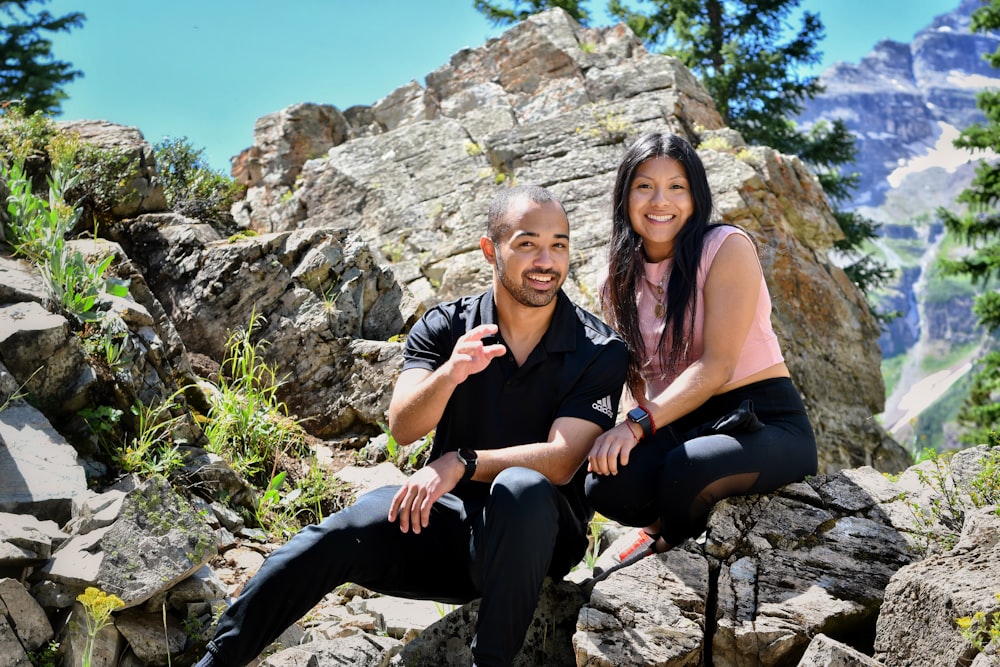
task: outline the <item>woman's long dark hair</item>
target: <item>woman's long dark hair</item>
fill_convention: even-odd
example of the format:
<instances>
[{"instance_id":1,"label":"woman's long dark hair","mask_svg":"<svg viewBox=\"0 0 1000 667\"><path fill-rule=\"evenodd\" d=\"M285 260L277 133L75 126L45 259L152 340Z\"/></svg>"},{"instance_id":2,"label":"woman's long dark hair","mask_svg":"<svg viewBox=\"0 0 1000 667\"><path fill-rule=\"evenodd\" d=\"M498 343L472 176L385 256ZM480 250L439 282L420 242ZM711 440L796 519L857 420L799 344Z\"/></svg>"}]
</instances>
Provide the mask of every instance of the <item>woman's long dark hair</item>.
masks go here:
<instances>
[{"instance_id":1,"label":"woman's long dark hair","mask_svg":"<svg viewBox=\"0 0 1000 667\"><path fill-rule=\"evenodd\" d=\"M643 340L639 326L636 296L640 281L644 278L642 238L632 229L629 212L629 193L635 172L639 165L652 158L665 157L678 161L685 169L694 205L693 214L675 239L673 265L666 291L665 324L658 347L662 369L677 368L687 353L688 342L686 334L693 331L698 268L712 210L712 198L703 163L691 145L682 137L671 134L652 133L641 137L630 146L619 165L613 193L612 230L609 248L608 279L601 294L601 303L605 318L622 334L629 351L628 383L632 389L642 386L641 368L645 365ZM669 340L669 355L665 354L664 343Z\"/></svg>"}]
</instances>

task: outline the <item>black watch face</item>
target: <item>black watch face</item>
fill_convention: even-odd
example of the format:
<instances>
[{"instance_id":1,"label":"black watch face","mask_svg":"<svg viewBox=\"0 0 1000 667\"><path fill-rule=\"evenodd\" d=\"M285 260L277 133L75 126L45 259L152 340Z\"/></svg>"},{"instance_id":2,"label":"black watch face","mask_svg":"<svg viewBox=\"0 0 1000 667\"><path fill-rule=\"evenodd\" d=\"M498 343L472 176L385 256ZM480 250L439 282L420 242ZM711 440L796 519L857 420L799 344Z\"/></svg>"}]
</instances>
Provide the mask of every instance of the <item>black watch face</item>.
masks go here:
<instances>
[{"instance_id":1,"label":"black watch face","mask_svg":"<svg viewBox=\"0 0 1000 667\"><path fill-rule=\"evenodd\" d=\"M631 409L628 414L628 418L637 423L640 423L648 419L648 416L646 412L639 407Z\"/></svg>"}]
</instances>

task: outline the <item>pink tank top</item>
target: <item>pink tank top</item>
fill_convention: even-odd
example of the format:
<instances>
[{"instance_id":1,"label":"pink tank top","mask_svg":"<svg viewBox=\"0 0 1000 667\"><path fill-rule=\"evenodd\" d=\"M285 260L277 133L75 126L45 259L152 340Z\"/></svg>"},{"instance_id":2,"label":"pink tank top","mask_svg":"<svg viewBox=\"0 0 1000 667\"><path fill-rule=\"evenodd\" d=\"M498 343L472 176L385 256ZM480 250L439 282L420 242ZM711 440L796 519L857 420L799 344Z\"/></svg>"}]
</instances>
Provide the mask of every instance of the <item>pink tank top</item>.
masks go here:
<instances>
[{"instance_id":1,"label":"pink tank top","mask_svg":"<svg viewBox=\"0 0 1000 667\"><path fill-rule=\"evenodd\" d=\"M723 242L732 234L741 234L749 239L748 235L736 227L723 226L710 229L705 238L702 257L698 270L696 296L698 305L695 316L694 333L686 357L681 362L680 367L671 372L662 368L657 348L664 325L661 294L667 283L673 260L669 259L656 263L644 263L645 279L641 282L637 295L639 323L645 346L645 357L648 361L642 372L646 385L645 392L647 400L662 392L678 375L701 356L704 350L704 311L702 307L705 283L711 266ZM731 382L739 381L784 360L777 337L771 326L771 300L762 274L760 282L757 311L738 359ZM670 346L669 338L663 345Z\"/></svg>"}]
</instances>

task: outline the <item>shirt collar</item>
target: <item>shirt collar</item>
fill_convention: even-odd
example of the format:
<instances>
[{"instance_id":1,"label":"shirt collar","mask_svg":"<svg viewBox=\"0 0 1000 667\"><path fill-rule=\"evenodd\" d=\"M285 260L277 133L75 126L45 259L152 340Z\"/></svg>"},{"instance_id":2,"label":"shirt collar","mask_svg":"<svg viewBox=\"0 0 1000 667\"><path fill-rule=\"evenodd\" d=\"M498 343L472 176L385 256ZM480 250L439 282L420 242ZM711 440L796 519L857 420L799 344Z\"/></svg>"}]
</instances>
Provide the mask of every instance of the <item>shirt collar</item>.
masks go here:
<instances>
[{"instance_id":1,"label":"shirt collar","mask_svg":"<svg viewBox=\"0 0 1000 667\"><path fill-rule=\"evenodd\" d=\"M577 318L574 304L561 288L557 294L555 310L548 329L543 337L541 342L547 352L568 352L576 349L576 332ZM481 297L479 308L480 322L484 324L497 324L497 311L492 286Z\"/></svg>"}]
</instances>

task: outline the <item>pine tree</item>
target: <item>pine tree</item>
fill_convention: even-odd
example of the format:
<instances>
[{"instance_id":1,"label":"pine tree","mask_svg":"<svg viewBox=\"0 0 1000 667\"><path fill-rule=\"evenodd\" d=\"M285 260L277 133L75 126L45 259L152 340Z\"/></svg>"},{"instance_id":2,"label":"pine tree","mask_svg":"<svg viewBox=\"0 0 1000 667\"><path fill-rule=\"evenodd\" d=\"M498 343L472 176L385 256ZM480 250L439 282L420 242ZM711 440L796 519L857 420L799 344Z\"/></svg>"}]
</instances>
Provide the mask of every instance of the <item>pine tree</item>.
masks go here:
<instances>
[{"instance_id":1,"label":"pine tree","mask_svg":"<svg viewBox=\"0 0 1000 667\"><path fill-rule=\"evenodd\" d=\"M973 283L988 287L992 280L1000 279L1000 210L997 205L1000 200L1000 165L980 161L973 183L957 197L957 203L967 205L967 211L962 215L942 208L937 212L948 229L974 248L970 254L960 259L942 261L946 274L971 276ZM1000 351L994 350L986 355L977 369L970 395L959 414L959 421L972 429L960 439L967 444L1000 443ZM976 123L965 129L953 143L956 147L980 151L1000 152L1000 90L984 90L977 95L977 105L986 115L986 123ZM993 335L1000 329L1000 290L993 288L977 297L974 307L979 323ZM974 32L984 32L1000 28L1000 0L992 0L973 13L971 27ZM1000 68L1000 49L984 56L993 68Z\"/></svg>"},{"instance_id":2,"label":"pine tree","mask_svg":"<svg viewBox=\"0 0 1000 667\"><path fill-rule=\"evenodd\" d=\"M72 69L72 64L54 59L52 52L52 42L43 35L48 32L67 31L82 25L85 15L77 11L58 18L44 10L34 11L29 6L39 3L44 4L48 0L0 0L0 102L18 101L29 114L38 111L53 113L58 111L62 100L68 97L61 88L83 74Z\"/></svg>"}]
</instances>

